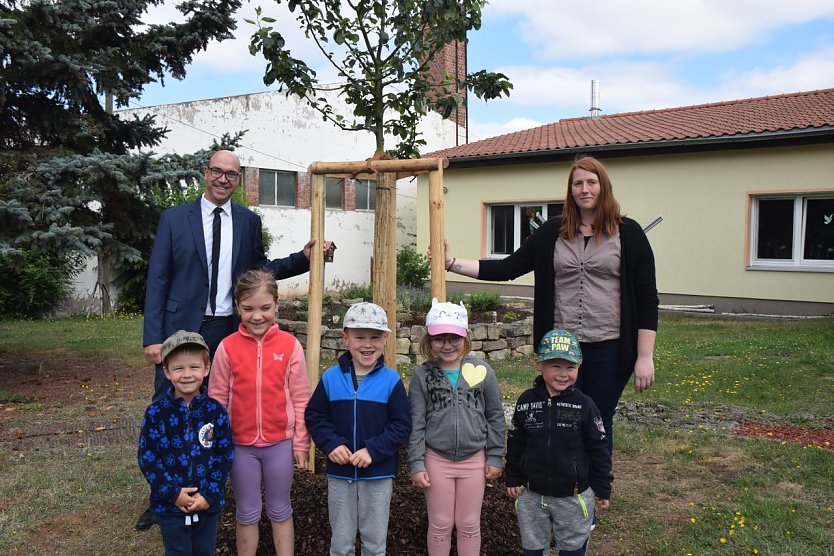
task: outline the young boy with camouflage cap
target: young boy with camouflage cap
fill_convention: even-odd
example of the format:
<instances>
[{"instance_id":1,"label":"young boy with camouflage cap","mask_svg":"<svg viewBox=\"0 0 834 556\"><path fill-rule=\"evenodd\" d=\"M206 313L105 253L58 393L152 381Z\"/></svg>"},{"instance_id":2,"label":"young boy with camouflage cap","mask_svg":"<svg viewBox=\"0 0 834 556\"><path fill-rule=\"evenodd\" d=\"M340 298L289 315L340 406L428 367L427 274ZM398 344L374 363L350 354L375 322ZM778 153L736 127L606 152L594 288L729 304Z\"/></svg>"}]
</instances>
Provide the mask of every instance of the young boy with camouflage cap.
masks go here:
<instances>
[{"instance_id":1,"label":"young boy with camouflage cap","mask_svg":"<svg viewBox=\"0 0 834 556\"><path fill-rule=\"evenodd\" d=\"M583 556L586 552L594 518L595 502L601 509L608 508L613 479L605 429L598 409L592 400L574 386L582 359L582 352L575 337L563 329L555 329L544 335L538 349L536 368L540 375L534 381L533 387L521 394L516 405L507 440L506 482L508 495L515 498L524 556L539 556L550 553L551 530L555 536L560 556ZM589 472L592 468L599 484L589 484Z\"/></svg>"}]
</instances>

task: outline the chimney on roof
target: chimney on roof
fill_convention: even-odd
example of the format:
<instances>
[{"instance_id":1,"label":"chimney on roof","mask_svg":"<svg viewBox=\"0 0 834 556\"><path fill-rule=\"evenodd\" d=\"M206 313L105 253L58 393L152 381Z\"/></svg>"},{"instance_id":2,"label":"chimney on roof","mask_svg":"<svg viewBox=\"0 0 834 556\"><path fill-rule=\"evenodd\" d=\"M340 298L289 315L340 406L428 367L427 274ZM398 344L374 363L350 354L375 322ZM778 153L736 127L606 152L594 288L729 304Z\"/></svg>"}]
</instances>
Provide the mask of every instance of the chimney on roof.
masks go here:
<instances>
[{"instance_id":1,"label":"chimney on roof","mask_svg":"<svg viewBox=\"0 0 834 556\"><path fill-rule=\"evenodd\" d=\"M599 80L591 80L591 105L590 110L592 119L599 118L601 110L599 106Z\"/></svg>"},{"instance_id":2,"label":"chimney on roof","mask_svg":"<svg viewBox=\"0 0 834 556\"><path fill-rule=\"evenodd\" d=\"M457 125L456 146L468 143L468 110L467 91L466 87L461 88L458 83L466 80L467 72L467 41L452 41L441 50L437 52L433 60L426 66L426 70L430 77L430 81L435 83L437 94L430 90L428 94L430 98L435 98L445 90L451 89L457 100L457 106L448 119Z\"/></svg>"}]
</instances>

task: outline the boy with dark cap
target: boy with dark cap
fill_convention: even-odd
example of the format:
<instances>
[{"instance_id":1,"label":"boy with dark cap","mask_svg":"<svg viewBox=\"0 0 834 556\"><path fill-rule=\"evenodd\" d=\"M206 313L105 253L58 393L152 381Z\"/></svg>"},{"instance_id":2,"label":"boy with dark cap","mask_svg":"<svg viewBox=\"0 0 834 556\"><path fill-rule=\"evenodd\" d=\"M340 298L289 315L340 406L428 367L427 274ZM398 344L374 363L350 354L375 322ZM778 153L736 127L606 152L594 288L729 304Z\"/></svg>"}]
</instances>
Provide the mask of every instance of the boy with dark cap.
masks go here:
<instances>
[{"instance_id":1,"label":"boy with dark cap","mask_svg":"<svg viewBox=\"0 0 834 556\"><path fill-rule=\"evenodd\" d=\"M225 485L234 457L234 445L228 416L223 406L207 396L203 381L210 369L208 346L199 333L180 330L166 339L161 348L165 377L172 382L165 396L152 403L145 412L138 444L138 464L151 488L151 509L160 527L166 554L214 555L219 514L224 504Z\"/></svg>"},{"instance_id":2,"label":"boy with dark cap","mask_svg":"<svg viewBox=\"0 0 834 556\"><path fill-rule=\"evenodd\" d=\"M552 530L561 556L585 556L594 519L595 503L602 509L608 508L611 491L611 459L603 423L598 409L592 400L574 386L582 359L581 349L575 337L564 329L555 329L545 334L539 346L536 367L541 376L536 377L533 387L519 396L508 434L506 476L507 494L515 498L524 556L539 556L549 553ZM589 473L592 468L599 484L589 485Z\"/></svg>"}]
</instances>

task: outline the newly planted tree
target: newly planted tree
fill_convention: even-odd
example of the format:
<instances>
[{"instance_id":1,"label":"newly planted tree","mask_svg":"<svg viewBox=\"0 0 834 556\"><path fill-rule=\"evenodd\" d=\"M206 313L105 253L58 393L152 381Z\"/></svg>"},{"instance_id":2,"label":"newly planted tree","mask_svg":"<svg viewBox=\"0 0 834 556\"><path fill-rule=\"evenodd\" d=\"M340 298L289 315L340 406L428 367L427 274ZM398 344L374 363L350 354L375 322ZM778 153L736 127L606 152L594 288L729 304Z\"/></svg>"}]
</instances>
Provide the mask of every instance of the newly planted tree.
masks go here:
<instances>
[{"instance_id":1,"label":"newly planted tree","mask_svg":"<svg viewBox=\"0 0 834 556\"><path fill-rule=\"evenodd\" d=\"M479 29L485 0L274 0L279 4L285 4L296 18L307 38L315 43L325 60L335 69L339 83L322 87L314 70L304 61L293 56L282 34L272 25L276 20L264 16L260 7L256 11L258 30L251 38L250 53L261 53L267 62L264 84L278 84L282 90L305 100L327 120L344 130L372 133L375 139L374 160L387 157L410 158L419 156L419 147L426 144L417 131L417 125L432 109L447 117L464 102L467 90L486 100L508 95L512 85L504 74L480 70L465 75L437 70L435 59L449 44L465 44L467 32ZM396 174L380 174L377 184L374 242L373 289L375 301L384 307L392 320L395 312L395 258ZM321 91L335 89L351 108L343 114ZM395 137L396 146L386 152L386 136ZM390 362L394 350L391 336L385 352Z\"/></svg>"},{"instance_id":2,"label":"newly planted tree","mask_svg":"<svg viewBox=\"0 0 834 556\"><path fill-rule=\"evenodd\" d=\"M374 0L275 0L279 4L284 3L295 16L306 36L312 40L343 82L322 88L315 71L305 62L293 56L282 34L272 26L274 19L263 16L260 8L256 8L258 31L252 36L250 51L255 54L260 52L267 61L264 84L277 84L289 93L305 100L325 118L344 130L371 132L375 138L377 151L384 151L386 134L396 138L397 144L389 153L400 158L418 157L418 148L425 143L417 133L417 124L432 109L448 117L465 98L464 91L470 91L480 98L492 99L509 94L512 85L504 74L480 70L463 76L428 70L439 53L449 44L466 41L467 32L480 28L484 0ZM336 88L353 110L348 114L341 113L320 92Z\"/></svg>"}]
</instances>

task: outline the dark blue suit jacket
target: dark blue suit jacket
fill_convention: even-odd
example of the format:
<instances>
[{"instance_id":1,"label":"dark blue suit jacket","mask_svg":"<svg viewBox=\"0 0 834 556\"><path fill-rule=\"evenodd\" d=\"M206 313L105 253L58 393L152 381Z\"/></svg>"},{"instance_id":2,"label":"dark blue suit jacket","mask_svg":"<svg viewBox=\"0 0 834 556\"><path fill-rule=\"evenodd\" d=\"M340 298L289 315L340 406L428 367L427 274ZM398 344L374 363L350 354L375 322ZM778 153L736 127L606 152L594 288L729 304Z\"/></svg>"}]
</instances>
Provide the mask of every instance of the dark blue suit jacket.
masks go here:
<instances>
[{"instance_id":1,"label":"dark blue suit jacket","mask_svg":"<svg viewBox=\"0 0 834 556\"><path fill-rule=\"evenodd\" d=\"M178 330L199 331L206 309L209 293L208 261L205 244L199 197L195 202L173 207L164 211L161 216L149 262L144 317L143 345L160 344L169 336ZM264 254L262 239L262 226L260 217L247 208L232 203L233 240L231 284L235 283L239 275L248 270L262 268L270 270L278 280L306 273L309 269L309 262L302 252L294 253L288 257L269 261Z\"/></svg>"}]
</instances>

